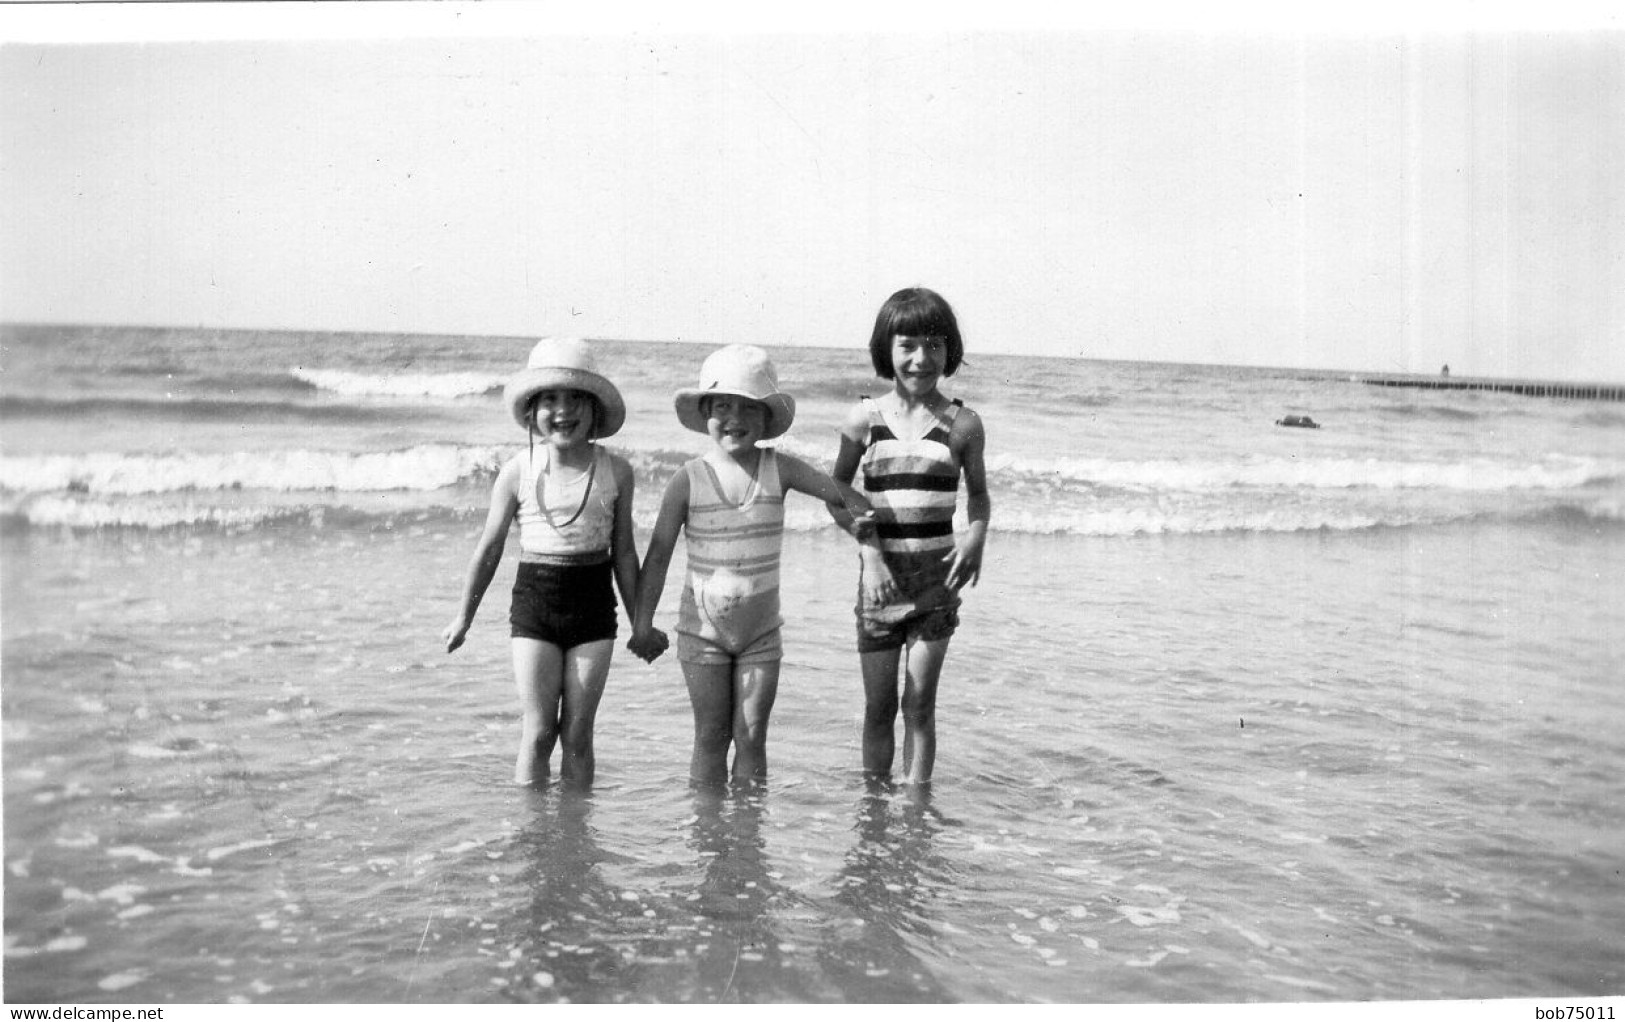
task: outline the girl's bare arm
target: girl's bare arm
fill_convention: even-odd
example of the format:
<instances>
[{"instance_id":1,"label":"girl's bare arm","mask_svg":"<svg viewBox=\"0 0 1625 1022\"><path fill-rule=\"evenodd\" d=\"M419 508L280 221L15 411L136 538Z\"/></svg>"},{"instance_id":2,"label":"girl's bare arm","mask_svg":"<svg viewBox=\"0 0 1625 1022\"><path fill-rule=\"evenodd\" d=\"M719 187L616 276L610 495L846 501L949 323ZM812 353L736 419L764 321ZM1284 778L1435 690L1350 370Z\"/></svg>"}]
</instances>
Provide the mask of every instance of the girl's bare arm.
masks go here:
<instances>
[{"instance_id":1,"label":"girl's bare arm","mask_svg":"<svg viewBox=\"0 0 1625 1022\"><path fill-rule=\"evenodd\" d=\"M485 525L477 542L467 570L457 615L442 633L448 653L462 645L480 604L499 565L509 530L518 509L517 480L520 471L516 458L503 467L493 485L490 507Z\"/></svg>"}]
</instances>

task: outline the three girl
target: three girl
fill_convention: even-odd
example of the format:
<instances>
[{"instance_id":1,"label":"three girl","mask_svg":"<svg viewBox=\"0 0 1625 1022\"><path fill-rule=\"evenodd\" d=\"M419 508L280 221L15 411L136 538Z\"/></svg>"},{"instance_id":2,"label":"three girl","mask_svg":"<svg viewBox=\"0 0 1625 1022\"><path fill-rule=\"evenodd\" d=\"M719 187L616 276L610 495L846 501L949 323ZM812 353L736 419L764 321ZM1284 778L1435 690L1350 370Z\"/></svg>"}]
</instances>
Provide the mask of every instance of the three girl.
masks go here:
<instances>
[{"instance_id":1,"label":"three girl","mask_svg":"<svg viewBox=\"0 0 1625 1022\"><path fill-rule=\"evenodd\" d=\"M518 519L522 552L510 616L514 670L524 716L514 781L545 781L553 744L563 739L562 777L589 783L593 772L592 731L616 632L615 586L632 622L631 652L651 662L668 648L667 636L653 625L678 535L687 534L688 567L677 622L679 656L695 719L691 777L700 784L759 780L767 774L766 739L781 663L779 582L785 494L796 490L824 501L836 522L859 541L858 649L864 684L863 768L872 779L889 776L894 756L894 725L900 704L904 719L903 772L908 783L929 782L935 757L935 698L944 657L957 623L958 591L979 578L989 513L980 418L938 389L963 361L963 345L952 309L939 295L920 287L896 292L881 308L869 344L876 375L893 383L890 393L858 402L844 422L833 476L761 443L783 435L795 418L795 400L781 390L769 356L759 347L731 344L704 360L698 387L678 391L674 405L681 425L708 436L712 446L674 475L666 489L640 572L631 530L633 479L628 463L594 444L620 430L626 412L619 392L597 369L587 344L577 340L542 341L504 391L510 410L530 436L530 449L504 464L493 487L491 509L469 566L458 614L445 632L448 652L460 646L500 560L509 526ZM954 518L961 477L967 494L968 530L956 537Z\"/></svg>"}]
</instances>

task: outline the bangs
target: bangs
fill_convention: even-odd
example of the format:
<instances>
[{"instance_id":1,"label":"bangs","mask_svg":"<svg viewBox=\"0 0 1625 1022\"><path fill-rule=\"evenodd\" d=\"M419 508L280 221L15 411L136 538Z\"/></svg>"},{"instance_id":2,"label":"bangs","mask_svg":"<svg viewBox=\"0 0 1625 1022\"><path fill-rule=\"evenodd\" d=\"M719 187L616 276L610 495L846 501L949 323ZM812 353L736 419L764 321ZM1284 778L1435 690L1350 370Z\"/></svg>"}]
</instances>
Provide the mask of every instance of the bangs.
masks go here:
<instances>
[{"instance_id":1,"label":"bangs","mask_svg":"<svg viewBox=\"0 0 1625 1022\"><path fill-rule=\"evenodd\" d=\"M900 304L891 314L888 333L894 335L949 338L958 334L952 316L941 304L921 297L917 297Z\"/></svg>"}]
</instances>

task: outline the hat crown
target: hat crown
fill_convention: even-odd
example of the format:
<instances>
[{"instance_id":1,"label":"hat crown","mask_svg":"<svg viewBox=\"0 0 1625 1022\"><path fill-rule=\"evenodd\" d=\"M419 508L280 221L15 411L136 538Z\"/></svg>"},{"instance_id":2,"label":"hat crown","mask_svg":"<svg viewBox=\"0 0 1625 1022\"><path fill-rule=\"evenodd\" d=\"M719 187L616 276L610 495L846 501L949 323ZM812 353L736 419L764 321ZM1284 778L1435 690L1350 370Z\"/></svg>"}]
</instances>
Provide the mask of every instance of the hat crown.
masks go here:
<instances>
[{"instance_id":1,"label":"hat crown","mask_svg":"<svg viewBox=\"0 0 1625 1022\"><path fill-rule=\"evenodd\" d=\"M542 369L547 368L570 369L602 375L598 370L594 353L585 340L575 337L543 338L533 347L526 364L526 369Z\"/></svg>"},{"instance_id":2,"label":"hat crown","mask_svg":"<svg viewBox=\"0 0 1625 1022\"><path fill-rule=\"evenodd\" d=\"M711 354L702 365L700 377L700 389L722 391L743 394L759 400L780 393L776 371L766 352L761 348L751 345L736 344L725 347Z\"/></svg>"}]
</instances>

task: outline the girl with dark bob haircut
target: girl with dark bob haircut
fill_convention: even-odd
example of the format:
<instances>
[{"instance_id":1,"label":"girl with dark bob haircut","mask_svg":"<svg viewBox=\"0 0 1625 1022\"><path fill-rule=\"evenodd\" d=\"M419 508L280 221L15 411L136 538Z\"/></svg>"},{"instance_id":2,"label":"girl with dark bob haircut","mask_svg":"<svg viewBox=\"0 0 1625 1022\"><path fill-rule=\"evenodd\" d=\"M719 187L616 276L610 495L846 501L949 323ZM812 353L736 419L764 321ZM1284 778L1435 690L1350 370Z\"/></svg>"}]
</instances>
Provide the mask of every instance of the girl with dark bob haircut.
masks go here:
<instances>
[{"instance_id":1,"label":"girl with dark bob haircut","mask_svg":"<svg viewBox=\"0 0 1625 1022\"><path fill-rule=\"evenodd\" d=\"M950 641L958 626L962 589L979 581L991 508L985 469L985 429L979 415L939 387L963 362L963 342L954 312L941 296L923 287L895 292L881 307L869 347L876 375L892 383L885 393L861 398L846 415L831 476L837 483L853 485L874 509L872 527L858 521L845 506L829 505L835 522L859 540L859 581L856 607L857 644L865 696L861 759L866 777L882 784L891 777L896 751L896 722L902 715L902 775L905 784L924 785L932 780L937 744L935 708L938 687ZM965 495L966 529L955 528L959 492Z\"/></svg>"},{"instance_id":2,"label":"girl with dark bob haircut","mask_svg":"<svg viewBox=\"0 0 1625 1022\"><path fill-rule=\"evenodd\" d=\"M869 346L873 366L880 379L895 380L895 371L891 353L893 337L897 335L939 337L945 341L947 354L942 376L951 378L962 363L964 348L956 317L948 302L934 291L920 286L896 291L883 305L877 315Z\"/></svg>"}]
</instances>

